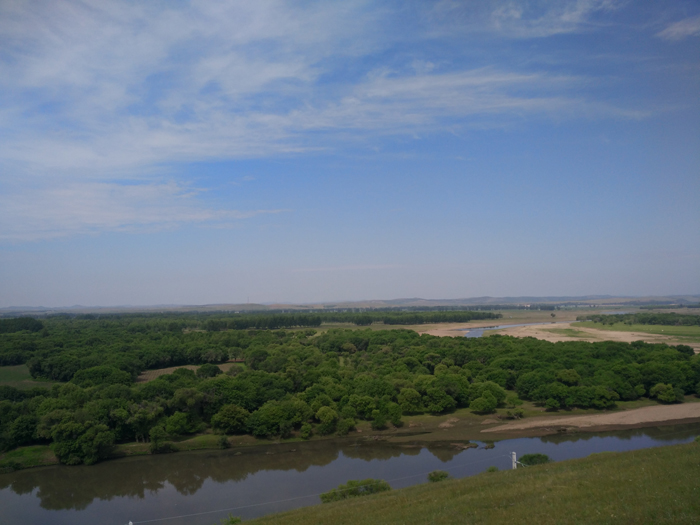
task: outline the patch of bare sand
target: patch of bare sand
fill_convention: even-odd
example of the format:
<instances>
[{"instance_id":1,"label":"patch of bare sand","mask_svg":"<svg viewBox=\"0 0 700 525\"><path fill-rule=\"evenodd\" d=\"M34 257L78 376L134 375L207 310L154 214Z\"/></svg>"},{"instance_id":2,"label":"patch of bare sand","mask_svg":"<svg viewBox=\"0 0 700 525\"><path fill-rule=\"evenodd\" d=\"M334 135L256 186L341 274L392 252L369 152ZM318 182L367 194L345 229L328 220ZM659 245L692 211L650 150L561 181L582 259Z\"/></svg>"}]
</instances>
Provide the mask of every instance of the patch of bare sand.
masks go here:
<instances>
[{"instance_id":1,"label":"patch of bare sand","mask_svg":"<svg viewBox=\"0 0 700 525\"><path fill-rule=\"evenodd\" d=\"M483 430L480 432L508 432L545 427L567 427L582 428L613 426L631 426L669 421L700 418L700 403L687 403L675 405L663 405L647 407L620 412L592 415L537 418L514 422Z\"/></svg>"},{"instance_id":2,"label":"patch of bare sand","mask_svg":"<svg viewBox=\"0 0 700 525\"><path fill-rule=\"evenodd\" d=\"M608 341L613 341L629 343L640 340L650 343L685 344L692 347L696 353L700 353L700 343L680 343L676 337L638 332L599 330L592 328L582 327L577 324L567 323L550 324L546 324L516 327L498 330L495 333L517 337L531 337L552 342L571 341L585 341L589 342ZM581 332L581 336L570 336L549 331L551 329L571 329Z\"/></svg>"}]
</instances>

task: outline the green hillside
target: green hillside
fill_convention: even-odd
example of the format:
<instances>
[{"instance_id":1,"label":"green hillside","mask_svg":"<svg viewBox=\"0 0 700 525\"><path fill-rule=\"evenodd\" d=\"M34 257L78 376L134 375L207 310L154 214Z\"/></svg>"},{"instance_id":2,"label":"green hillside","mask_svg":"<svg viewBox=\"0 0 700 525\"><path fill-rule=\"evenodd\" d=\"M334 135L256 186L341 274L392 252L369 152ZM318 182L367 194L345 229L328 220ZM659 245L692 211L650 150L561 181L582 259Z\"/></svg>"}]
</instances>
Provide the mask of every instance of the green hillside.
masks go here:
<instances>
[{"instance_id":1,"label":"green hillside","mask_svg":"<svg viewBox=\"0 0 700 525\"><path fill-rule=\"evenodd\" d=\"M493 473L483 473L474 477L426 484L375 495L305 508L261 518L249 523L302 525L325 524L403 524L568 524L681 524L700 523L700 443L695 443L620 453L597 454L581 459Z\"/></svg>"}]
</instances>

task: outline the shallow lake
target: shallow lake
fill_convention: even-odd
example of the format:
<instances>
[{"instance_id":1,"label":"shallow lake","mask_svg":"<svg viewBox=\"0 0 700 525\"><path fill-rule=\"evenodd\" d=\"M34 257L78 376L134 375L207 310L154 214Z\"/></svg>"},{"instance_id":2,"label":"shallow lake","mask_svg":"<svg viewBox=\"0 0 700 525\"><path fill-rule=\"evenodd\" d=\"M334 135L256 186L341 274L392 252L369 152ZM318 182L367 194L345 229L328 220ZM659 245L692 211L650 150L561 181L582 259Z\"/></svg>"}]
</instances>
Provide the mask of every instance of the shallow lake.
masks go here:
<instances>
[{"instance_id":1,"label":"shallow lake","mask_svg":"<svg viewBox=\"0 0 700 525\"><path fill-rule=\"evenodd\" d=\"M624 451L689 442L700 433L700 423L601 433L582 433L497 441L491 449L479 442L479 448L462 450L448 443L431 445L391 444L350 439L335 441L274 444L237 450L207 451L127 458L87 467L45 467L0 475L0 524L126 525L130 520L136 525L146 523L170 525L214 525L229 513L246 519L321 502L317 495L351 479L379 478L389 481L393 489L426 482L427 472L444 469L457 478L478 474L493 465L502 470L511 468L510 454L543 453L556 461L581 457L603 451Z\"/></svg>"}]
</instances>

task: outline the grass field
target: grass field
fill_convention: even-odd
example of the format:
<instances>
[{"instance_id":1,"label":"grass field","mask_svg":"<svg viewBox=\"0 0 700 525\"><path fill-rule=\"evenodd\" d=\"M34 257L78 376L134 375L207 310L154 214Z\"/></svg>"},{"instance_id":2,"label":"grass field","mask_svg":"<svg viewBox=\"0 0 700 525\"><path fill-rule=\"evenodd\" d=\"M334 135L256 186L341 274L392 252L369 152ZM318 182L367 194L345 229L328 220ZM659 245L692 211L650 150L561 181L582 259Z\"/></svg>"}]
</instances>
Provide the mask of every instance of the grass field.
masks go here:
<instances>
[{"instance_id":1,"label":"grass field","mask_svg":"<svg viewBox=\"0 0 700 525\"><path fill-rule=\"evenodd\" d=\"M678 326L656 325L651 325L616 323L611 325L607 325L588 321L575 324L580 327L591 328L607 331L621 331L645 333L649 334L670 336L691 342L700 342L700 326Z\"/></svg>"},{"instance_id":2,"label":"grass field","mask_svg":"<svg viewBox=\"0 0 700 525\"><path fill-rule=\"evenodd\" d=\"M138 383L151 381L163 375L172 374L176 369L183 368L195 371L202 365L183 365L179 366L166 368L153 370L146 370L139 375L136 381ZM245 368L245 364L241 362L240 363L234 362L228 362L216 365L225 373L234 365L238 365Z\"/></svg>"},{"instance_id":3,"label":"grass field","mask_svg":"<svg viewBox=\"0 0 700 525\"><path fill-rule=\"evenodd\" d=\"M44 445L23 447L0 454L0 472L11 471L20 468L29 468L37 466L41 466L57 464L58 460L49 447Z\"/></svg>"},{"instance_id":4,"label":"grass field","mask_svg":"<svg viewBox=\"0 0 700 525\"><path fill-rule=\"evenodd\" d=\"M0 367L0 386L9 386L21 389L26 389L38 386L41 387L49 387L54 383L49 381L37 381L33 380L26 365L17 365L15 366L8 366Z\"/></svg>"},{"instance_id":5,"label":"grass field","mask_svg":"<svg viewBox=\"0 0 700 525\"><path fill-rule=\"evenodd\" d=\"M544 331L559 335L562 335L570 337L585 338L590 339L592 334L571 328L552 328L550 329L543 329Z\"/></svg>"},{"instance_id":6,"label":"grass field","mask_svg":"<svg viewBox=\"0 0 700 525\"><path fill-rule=\"evenodd\" d=\"M468 478L425 484L385 493L271 515L249 522L260 525L267 524L311 525L316 524L470 524L519 524L526 523L549 524L687 524L700 522L700 443L695 443L620 453L595 454L586 458L506 471L482 474Z\"/></svg>"}]
</instances>

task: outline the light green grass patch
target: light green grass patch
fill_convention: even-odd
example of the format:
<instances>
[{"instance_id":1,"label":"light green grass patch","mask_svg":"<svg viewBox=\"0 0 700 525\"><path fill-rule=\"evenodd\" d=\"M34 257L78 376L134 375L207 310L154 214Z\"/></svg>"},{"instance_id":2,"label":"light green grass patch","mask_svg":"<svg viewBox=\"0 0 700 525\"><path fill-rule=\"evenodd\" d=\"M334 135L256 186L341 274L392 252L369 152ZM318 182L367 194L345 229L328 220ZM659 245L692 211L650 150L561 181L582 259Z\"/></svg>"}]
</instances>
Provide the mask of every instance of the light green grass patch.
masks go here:
<instances>
[{"instance_id":1,"label":"light green grass patch","mask_svg":"<svg viewBox=\"0 0 700 525\"><path fill-rule=\"evenodd\" d=\"M657 325L651 325L616 323L611 325L607 325L588 321L575 324L578 326L600 330L611 331L637 332L658 335L664 335L691 342L700 342L700 326L679 326Z\"/></svg>"},{"instance_id":2,"label":"light green grass patch","mask_svg":"<svg viewBox=\"0 0 700 525\"><path fill-rule=\"evenodd\" d=\"M58 464L58 460L51 450L49 446L39 445L34 446L22 447L10 451L0 455L0 469L12 465L17 465L21 468L27 468L45 465Z\"/></svg>"},{"instance_id":3,"label":"light green grass patch","mask_svg":"<svg viewBox=\"0 0 700 525\"><path fill-rule=\"evenodd\" d=\"M49 387L55 382L49 381L37 381L32 378L26 365L17 365L13 366L8 366L0 367L0 386L9 386L20 389L27 389L35 387Z\"/></svg>"},{"instance_id":4,"label":"light green grass patch","mask_svg":"<svg viewBox=\"0 0 700 525\"><path fill-rule=\"evenodd\" d=\"M3 384L7 382L16 382L28 380L33 380L26 365L17 365L15 366L8 366L0 367L0 384Z\"/></svg>"},{"instance_id":5,"label":"light green grass patch","mask_svg":"<svg viewBox=\"0 0 700 525\"><path fill-rule=\"evenodd\" d=\"M593 338L589 333L571 328L551 328L549 329L543 329L543 331L549 332L554 334L563 335L568 337L581 338Z\"/></svg>"}]
</instances>

